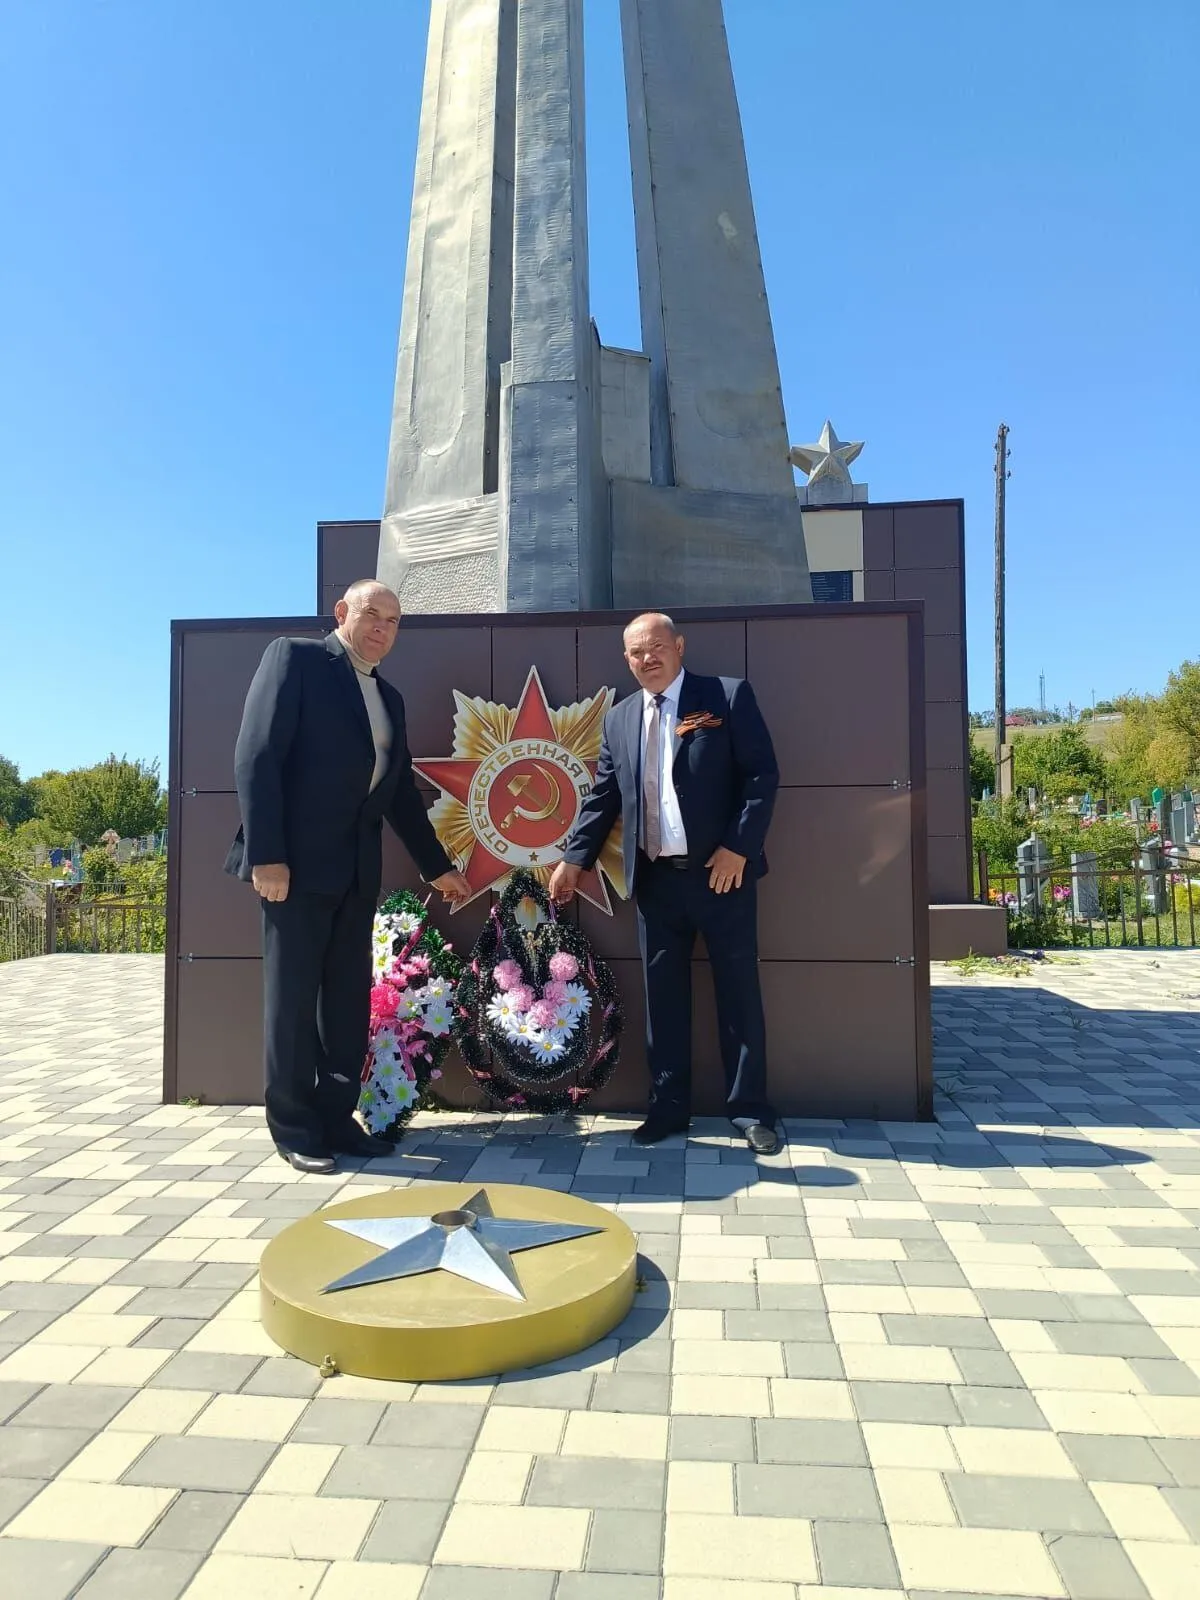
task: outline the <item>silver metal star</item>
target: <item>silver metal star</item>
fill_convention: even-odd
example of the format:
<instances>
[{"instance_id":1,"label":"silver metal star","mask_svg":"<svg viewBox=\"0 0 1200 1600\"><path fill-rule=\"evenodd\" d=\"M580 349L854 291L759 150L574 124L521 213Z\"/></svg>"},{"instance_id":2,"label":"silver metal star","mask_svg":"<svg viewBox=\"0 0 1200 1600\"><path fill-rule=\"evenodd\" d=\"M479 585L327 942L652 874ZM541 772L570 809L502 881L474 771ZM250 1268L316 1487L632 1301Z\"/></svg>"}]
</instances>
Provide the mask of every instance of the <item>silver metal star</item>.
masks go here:
<instances>
[{"instance_id":1,"label":"silver metal star","mask_svg":"<svg viewBox=\"0 0 1200 1600\"><path fill-rule=\"evenodd\" d=\"M525 1300L510 1254L603 1231L597 1226L496 1218L482 1188L459 1208L422 1217L387 1217L329 1221L329 1225L383 1249L384 1253L325 1286L325 1293L407 1277L441 1269L516 1299Z\"/></svg>"}]
</instances>

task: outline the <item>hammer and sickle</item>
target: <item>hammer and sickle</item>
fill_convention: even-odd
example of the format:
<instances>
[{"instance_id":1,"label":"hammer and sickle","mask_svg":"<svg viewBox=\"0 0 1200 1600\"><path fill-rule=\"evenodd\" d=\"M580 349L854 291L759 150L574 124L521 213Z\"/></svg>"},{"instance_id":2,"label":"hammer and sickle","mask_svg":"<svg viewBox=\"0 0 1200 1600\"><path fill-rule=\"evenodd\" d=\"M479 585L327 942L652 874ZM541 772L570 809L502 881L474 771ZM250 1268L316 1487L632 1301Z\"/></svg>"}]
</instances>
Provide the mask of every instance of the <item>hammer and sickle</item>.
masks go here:
<instances>
[{"instance_id":1,"label":"hammer and sickle","mask_svg":"<svg viewBox=\"0 0 1200 1600\"><path fill-rule=\"evenodd\" d=\"M546 780L549 796L548 802L540 808L532 808L522 804L522 799L529 791L534 781L532 774L517 774L509 780L506 786L510 794L515 797L517 802L503 819L500 826L502 831L507 831L517 818L535 823L554 816L562 800L562 792L557 776L549 769L538 765L537 774Z\"/></svg>"}]
</instances>

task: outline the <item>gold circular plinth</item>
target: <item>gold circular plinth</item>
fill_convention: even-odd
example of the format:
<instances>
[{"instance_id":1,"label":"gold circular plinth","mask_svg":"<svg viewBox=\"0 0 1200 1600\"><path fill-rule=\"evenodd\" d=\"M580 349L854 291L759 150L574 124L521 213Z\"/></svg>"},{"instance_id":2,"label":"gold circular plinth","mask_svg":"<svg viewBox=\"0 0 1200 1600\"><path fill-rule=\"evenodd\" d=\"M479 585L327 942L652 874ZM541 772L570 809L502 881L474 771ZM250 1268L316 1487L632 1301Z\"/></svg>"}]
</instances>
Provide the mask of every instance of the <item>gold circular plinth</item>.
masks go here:
<instances>
[{"instance_id":1,"label":"gold circular plinth","mask_svg":"<svg viewBox=\"0 0 1200 1600\"><path fill-rule=\"evenodd\" d=\"M609 1332L629 1311L636 1289L636 1241L628 1227L611 1213L577 1197L539 1188L476 1182L395 1189L330 1206L292 1224L267 1244L260 1263L261 1320L267 1334L286 1351L317 1366L331 1360L338 1371L354 1375L414 1381L449 1380L496 1374L557 1359L583 1349ZM455 1211L482 1188L497 1218L547 1221L596 1227L599 1232L514 1252L511 1258L525 1299L513 1298L439 1268L419 1275L328 1292L326 1286L380 1255L381 1249L330 1225L334 1220L428 1216Z\"/></svg>"}]
</instances>

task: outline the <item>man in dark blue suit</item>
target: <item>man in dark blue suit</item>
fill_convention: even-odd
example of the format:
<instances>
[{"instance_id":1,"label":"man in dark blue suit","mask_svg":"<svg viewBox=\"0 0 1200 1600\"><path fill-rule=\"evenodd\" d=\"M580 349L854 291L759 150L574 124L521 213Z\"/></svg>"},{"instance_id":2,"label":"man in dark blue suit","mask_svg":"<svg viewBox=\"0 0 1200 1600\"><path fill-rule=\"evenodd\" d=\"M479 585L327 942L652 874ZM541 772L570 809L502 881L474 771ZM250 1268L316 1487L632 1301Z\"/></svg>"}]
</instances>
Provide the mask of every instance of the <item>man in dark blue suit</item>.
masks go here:
<instances>
[{"instance_id":1,"label":"man in dark blue suit","mask_svg":"<svg viewBox=\"0 0 1200 1600\"><path fill-rule=\"evenodd\" d=\"M614 824L621 819L626 880L636 898L645 987L648 1055L651 1077L648 1117L632 1137L644 1145L687 1129L690 1115L691 1039L691 959L697 931L703 934L713 972L728 1114L757 1153L769 1154L778 1147L774 1113L766 1097L765 1029L758 973L756 885L766 866L763 848L779 779L772 741L748 681L683 671L684 639L666 614L647 613L631 621L624 635L625 659L641 689L612 708L606 717L596 779L551 879L550 892L560 904L572 899L580 873L593 865Z\"/></svg>"},{"instance_id":2,"label":"man in dark blue suit","mask_svg":"<svg viewBox=\"0 0 1200 1600\"><path fill-rule=\"evenodd\" d=\"M359 580L335 606L337 630L323 641L279 637L268 646L250 687L235 751L235 772L242 822L225 869L250 882L262 898L266 1118L280 1154L301 1172L332 1172L335 1153L368 1156L390 1153L392 1145L368 1134L354 1119L368 1038L371 977L371 934L382 871L382 822L386 817L425 878L453 902L470 896L469 887L439 844L413 777L402 697L374 670L395 642L401 612L396 594L373 580Z\"/></svg>"}]
</instances>

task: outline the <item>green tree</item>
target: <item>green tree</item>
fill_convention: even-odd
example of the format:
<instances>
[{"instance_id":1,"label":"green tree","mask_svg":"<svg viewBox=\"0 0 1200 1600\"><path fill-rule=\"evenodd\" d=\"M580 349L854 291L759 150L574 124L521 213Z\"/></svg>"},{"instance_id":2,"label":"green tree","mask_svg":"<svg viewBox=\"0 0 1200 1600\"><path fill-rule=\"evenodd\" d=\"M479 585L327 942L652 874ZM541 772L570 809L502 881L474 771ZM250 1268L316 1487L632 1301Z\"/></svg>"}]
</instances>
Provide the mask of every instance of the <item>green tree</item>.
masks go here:
<instances>
[{"instance_id":1,"label":"green tree","mask_svg":"<svg viewBox=\"0 0 1200 1600\"><path fill-rule=\"evenodd\" d=\"M970 782L972 799L981 800L985 789L995 790L995 771L992 753L985 748L972 743L970 750Z\"/></svg>"},{"instance_id":2,"label":"green tree","mask_svg":"<svg viewBox=\"0 0 1200 1600\"><path fill-rule=\"evenodd\" d=\"M1200 661L1185 661L1178 670L1169 673L1167 687L1159 701L1160 718L1165 727L1184 741L1188 749L1193 772L1200 764Z\"/></svg>"},{"instance_id":3,"label":"green tree","mask_svg":"<svg viewBox=\"0 0 1200 1600\"><path fill-rule=\"evenodd\" d=\"M161 827L165 823L166 801L160 784L158 762L131 761L112 755L103 763L61 774L46 774L37 782L36 810L51 829L78 839L85 845L94 845L110 827L123 837L137 837Z\"/></svg>"},{"instance_id":4,"label":"green tree","mask_svg":"<svg viewBox=\"0 0 1200 1600\"><path fill-rule=\"evenodd\" d=\"M13 830L33 814L33 801L27 785L21 781L18 765L6 757L0 756L0 821Z\"/></svg>"},{"instance_id":5,"label":"green tree","mask_svg":"<svg viewBox=\"0 0 1200 1600\"><path fill-rule=\"evenodd\" d=\"M1014 783L1019 789L1031 785L1054 798L1062 798L1072 793L1103 789L1108 776L1105 758L1088 740L1077 725L1068 724L1043 735L1017 735L1013 740Z\"/></svg>"}]
</instances>

